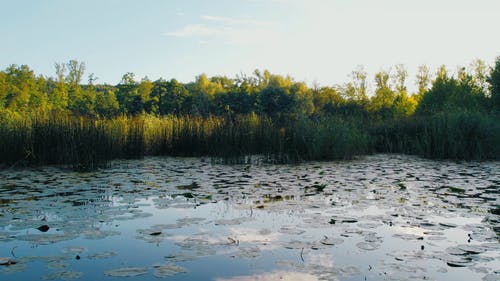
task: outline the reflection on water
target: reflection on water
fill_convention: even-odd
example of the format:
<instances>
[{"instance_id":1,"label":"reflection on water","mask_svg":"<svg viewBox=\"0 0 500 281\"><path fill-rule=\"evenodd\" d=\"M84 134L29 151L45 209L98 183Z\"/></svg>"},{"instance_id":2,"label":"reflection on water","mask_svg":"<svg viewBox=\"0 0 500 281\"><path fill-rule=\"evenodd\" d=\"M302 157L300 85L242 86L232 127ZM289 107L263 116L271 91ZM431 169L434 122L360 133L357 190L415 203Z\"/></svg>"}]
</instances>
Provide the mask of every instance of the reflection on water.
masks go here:
<instances>
[{"instance_id":1,"label":"reflection on water","mask_svg":"<svg viewBox=\"0 0 500 281\"><path fill-rule=\"evenodd\" d=\"M182 158L148 158L144 160L118 161L109 169L83 174L50 167L20 170L0 171L0 280L111 280L118 277L139 280L166 278L170 280L493 280L500 280L499 206L500 162L464 163L426 160L414 157L395 155L376 155L353 161L304 163L299 165L217 165L200 159Z\"/></svg>"},{"instance_id":2,"label":"reflection on water","mask_svg":"<svg viewBox=\"0 0 500 281\"><path fill-rule=\"evenodd\" d=\"M309 274L305 273L291 272L273 272L271 273L257 274L246 276L239 276L227 278L216 278L215 281L273 281L277 280L290 281L315 281L320 280L316 276Z\"/></svg>"}]
</instances>

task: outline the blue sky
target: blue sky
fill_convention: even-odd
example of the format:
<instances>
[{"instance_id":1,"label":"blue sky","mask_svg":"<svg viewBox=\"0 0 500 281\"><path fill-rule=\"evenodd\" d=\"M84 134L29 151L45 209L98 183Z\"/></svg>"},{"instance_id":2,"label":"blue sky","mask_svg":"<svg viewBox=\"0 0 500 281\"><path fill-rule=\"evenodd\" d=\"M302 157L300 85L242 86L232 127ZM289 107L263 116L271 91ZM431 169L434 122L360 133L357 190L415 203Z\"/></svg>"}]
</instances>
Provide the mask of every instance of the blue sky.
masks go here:
<instances>
[{"instance_id":1,"label":"blue sky","mask_svg":"<svg viewBox=\"0 0 500 281\"><path fill-rule=\"evenodd\" d=\"M191 81L199 74L234 76L240 73L250 74L255 69L268 69L273 73L288 74L297 80L324 85L331 85L348 81L350 72L358 65L364 65L369 74L401 63L406 65L410 73L410 89L417 66L426 63L433 71L441 64L446 64L452 71L459 65L466 65L478 57L491 65L500 52L500 0L249 0L84 0L0 0L0 67L4 68L11 64L27 64L38 73L54 76L54 63L75 59L86 62L87 74L93 73L99 78L98 82L117 83L125 72L134 72L138 78L146 76L153 80L162 77L167 79L176 78L184 82Z\"/></svg>"}]
</instances>

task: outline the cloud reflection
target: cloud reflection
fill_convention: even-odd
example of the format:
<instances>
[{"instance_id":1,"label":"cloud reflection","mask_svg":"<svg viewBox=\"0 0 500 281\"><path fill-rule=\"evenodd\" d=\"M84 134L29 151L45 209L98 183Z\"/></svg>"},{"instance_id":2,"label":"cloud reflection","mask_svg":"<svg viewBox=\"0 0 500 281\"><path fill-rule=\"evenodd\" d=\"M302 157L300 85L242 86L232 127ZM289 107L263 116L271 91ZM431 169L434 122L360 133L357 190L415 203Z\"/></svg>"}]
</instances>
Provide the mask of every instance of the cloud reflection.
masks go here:
<instances>
[{"instance_id":1,"label":"cloud reflection","mask_svg":"<svg viewBox=\"0 0 500 281\"><path fill-rule=\"evenodd\" d=\"M237 276L229 278L216 278L215 281L273 281L277 280L284 281L319 281L318 277L307 273L291 272L279 271L274 272L265 273L243 276Z\"/></svg>"}]
</instances>

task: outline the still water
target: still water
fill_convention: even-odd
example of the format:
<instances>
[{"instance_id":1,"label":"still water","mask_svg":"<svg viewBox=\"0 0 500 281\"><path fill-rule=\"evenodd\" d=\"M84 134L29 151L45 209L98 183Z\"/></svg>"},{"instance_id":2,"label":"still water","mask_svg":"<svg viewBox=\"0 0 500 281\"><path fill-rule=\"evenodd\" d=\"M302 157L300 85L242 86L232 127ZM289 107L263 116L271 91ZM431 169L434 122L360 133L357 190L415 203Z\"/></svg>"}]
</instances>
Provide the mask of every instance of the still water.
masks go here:
<instances>
[{"instance_id":1,"label":"still water","mask_svg":"<svg viewBox=\"0 0 500 281\"><path fill-rule=\"evenodd\" d=\"M55 167L47 167L0 171L0 265L0 280L215 280L219 281L282 280L500 280L500 162L464 163L428 160L410 156L394 155L373 155L351 161L313 162L296 165L275 165L260 163L249 165L222 165L198 158L151 158L113 162L110 168L90 173L78 173Z\"/></svg>"}]
</instances>

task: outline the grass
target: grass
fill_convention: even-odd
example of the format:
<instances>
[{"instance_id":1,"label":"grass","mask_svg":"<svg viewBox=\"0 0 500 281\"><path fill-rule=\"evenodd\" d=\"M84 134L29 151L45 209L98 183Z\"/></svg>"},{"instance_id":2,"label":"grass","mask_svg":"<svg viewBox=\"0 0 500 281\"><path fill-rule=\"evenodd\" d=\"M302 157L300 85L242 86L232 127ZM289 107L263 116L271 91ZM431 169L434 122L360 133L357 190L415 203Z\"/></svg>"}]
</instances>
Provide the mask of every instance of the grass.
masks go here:
<instances>
[{"instance_id":1,"label":"grass","mask_svg":"<svg viewBox=\"0 0 500 281\"><path fill-rule=\"evenodd\" d=\"M375 140L375 151L382 152L401 153L419 155L427 158L440 159L475 160L500 159L500 119L499 115L463 111L465 112L443 113L422 117L417 116L407 120L380 125L373 128L371 134Z\"/></svg>"},{"instance_id":2,"label":"grass","mask_svg":"<svg viewBox=\"0 0 500 281\"><path fill-rule=\"evenodd\" d=\"M315 160L348 159L372 152L382 152L415 154L430 158L475 159L500 159L500 122L497 116L477 113L462 112L451 114L440 114L429 117L419 117L370 126L353 118L329 117L311 118L307 117L290 119L278 124L270 118L252 114L233 117L162 116L143 115L132 117L122 116L111 119L92 119L72 117L67 115L0 118L0 161L4 166L53 164L69 166L77 170L91 170L105 166L113 158L139 158L150 155L191 156L209 156L230 163L241 162L256 154L264 155L270 162L285 163Z\"/></svg>"}]
</instances>

